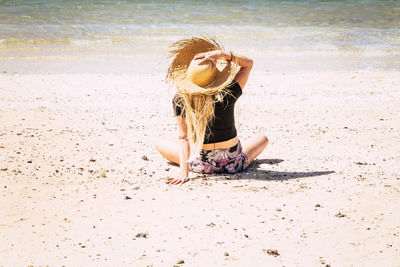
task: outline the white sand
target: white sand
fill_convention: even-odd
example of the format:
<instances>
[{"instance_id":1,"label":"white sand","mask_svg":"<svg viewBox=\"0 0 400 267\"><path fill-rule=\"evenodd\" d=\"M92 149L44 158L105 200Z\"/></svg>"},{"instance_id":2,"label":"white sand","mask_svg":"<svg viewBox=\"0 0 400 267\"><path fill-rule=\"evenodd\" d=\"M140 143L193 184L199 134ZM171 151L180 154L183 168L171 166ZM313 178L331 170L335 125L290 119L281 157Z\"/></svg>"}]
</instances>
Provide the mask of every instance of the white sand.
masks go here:
<instances>
[{"instance_id":1,"label":"white sand","mask_svg":"<svg viewBox=\"0 0 400 267\"><path fill-rule=\"evenodd\" d=\"M1 74L0 82L0 266L171 266L182 260L184 266L400 266L400 72L332 72L278 73L254 72L236 107L237 128L242 142L257 133L265 133L272 142L246 172L234 175L199 176L183 186L165 185L165 178L177 172L179 168L168 164L152 147L157 137L176 137L176 128L169 95L160 75L21 75Z\"/></svg>"}]
</instances>

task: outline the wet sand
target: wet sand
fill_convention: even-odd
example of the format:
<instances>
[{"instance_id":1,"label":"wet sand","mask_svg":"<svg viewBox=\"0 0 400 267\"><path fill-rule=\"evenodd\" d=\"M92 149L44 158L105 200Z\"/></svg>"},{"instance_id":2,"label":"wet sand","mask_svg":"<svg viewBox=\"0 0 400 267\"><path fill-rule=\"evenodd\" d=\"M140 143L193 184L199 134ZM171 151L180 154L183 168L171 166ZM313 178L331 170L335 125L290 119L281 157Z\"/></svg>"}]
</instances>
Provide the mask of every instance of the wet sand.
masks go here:
<instances>
[{"instance_id":1,"label":"wet sand","mask_svg":"<svg viewBox=\"0 0 400 267\"><path fill-rule=\"evenodd\" d=\"M254 72L236 107L237 128L241 142L258 133L266 134L272 142L246 172L233 175L192 175L192 181L182 186L165 185L165 178L178 172L178 167L168 164L152 147L157 137L175 138L177 132L168 91L160 73L128 75L84 74L22 74L2 73L0 77L0 222L0 266L301 266L400 266L400 125L400 72L267 72L259 70Z\"/></svg>"}]
</instances>

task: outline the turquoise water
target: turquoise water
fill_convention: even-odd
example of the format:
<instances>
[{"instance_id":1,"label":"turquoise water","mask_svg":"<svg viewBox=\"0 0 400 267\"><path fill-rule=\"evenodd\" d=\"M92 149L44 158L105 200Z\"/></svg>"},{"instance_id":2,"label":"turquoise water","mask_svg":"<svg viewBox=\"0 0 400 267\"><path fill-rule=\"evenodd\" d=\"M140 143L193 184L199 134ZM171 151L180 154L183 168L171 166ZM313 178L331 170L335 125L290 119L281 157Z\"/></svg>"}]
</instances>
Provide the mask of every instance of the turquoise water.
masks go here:
<instances>
[{"instance_id":1,"label":"turquoise water","mask_svg":"<svg viewBox=\"0 0 400 267\"><path fill-rule=\"evenodd\" d=\"M0 4L0 37L3 41L9 39L22 40L50 40L90 41L107 41L127 42L136 38L174 38L181 35L197 33L209 33L235 36L239 35L283 41L313 42L318 41L339 44L377 44L398 46L400 42L400 1L250 1L194 1L102 1L50 0L44 1L36 0L2 0Z\"/></svg>"},{"instance_id":2,"label":"turquoise water","mask_svg":"<svg viewBox=\"0 0 400 267\"><path fill-rule=\"evenodd\" d=\"M400 1L355 0L327 1L271 1L251 0L246 2L221 0L217 1L200 0L196 1L122 1L100 0L96 1L58 0L0 0L0 46L3 50L30 47L89 48L102 47L122 47L136 49L141 52L152 50L163 49L171 42L181 38L201 34L215 35L231 47L240 48L245 44L250 53L281 55L298 55L305 53L316 55L336 55L345 53L362 54L385 61L395 58L391 65L396 67L400 53Z\"/></svg>"}]
</instances>

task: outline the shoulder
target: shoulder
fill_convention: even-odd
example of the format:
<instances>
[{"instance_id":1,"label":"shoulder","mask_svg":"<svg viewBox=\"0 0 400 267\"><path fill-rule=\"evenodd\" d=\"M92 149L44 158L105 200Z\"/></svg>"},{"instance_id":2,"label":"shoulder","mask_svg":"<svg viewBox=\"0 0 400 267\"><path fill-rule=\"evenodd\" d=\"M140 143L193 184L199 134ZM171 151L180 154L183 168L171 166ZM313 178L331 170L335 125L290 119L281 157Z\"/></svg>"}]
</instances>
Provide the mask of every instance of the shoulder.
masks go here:
<instances>
[{"instance_id":1,"label":"shoulder","mask_svg":"<svg viewBox=\"0 0 400 267\"><path fill-rule=\"evenodd\" d=\"M239 84L236 80L234 80L227 86L227 90L233 94L236 98L240 96L242 93L242 89Z\"/></svg>"},{"instance_id":2,"label":"shoulder","mask_svg":"<svg viewBox=\"0 0 400 267\"><path fill-rule=\"evenodd\" d=\"M181 97L180 97L177 95L175 95L172 100L173 109L174 111L174 115L177 116L182 115L182 110L183 106Z\"/></svg>"},{"instance_id":3,"label":"shoulder","mask_svg":"<svg viewBox=\"0 0 400 267\"><path fill-rule=\"evenodd\" d=\"M174 106L177 105L179 105L181 101L181 97L176 94L175 94L173 98L172 97L172 102Z\"/></svg>"}]
</instances>

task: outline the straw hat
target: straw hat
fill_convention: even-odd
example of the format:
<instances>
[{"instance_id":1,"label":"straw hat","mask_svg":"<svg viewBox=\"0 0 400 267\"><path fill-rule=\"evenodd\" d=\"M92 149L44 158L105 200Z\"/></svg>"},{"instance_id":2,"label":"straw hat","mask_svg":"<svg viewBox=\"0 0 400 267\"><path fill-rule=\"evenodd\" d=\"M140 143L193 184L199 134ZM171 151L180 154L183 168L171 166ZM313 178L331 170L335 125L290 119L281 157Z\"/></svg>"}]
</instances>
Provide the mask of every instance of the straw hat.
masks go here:
<instances>
[{"instance_id":1,"label":"straw hat","mask_svg":"<svg viewBox=\"0 0 400 267\"><path fill-rule=\"evenodd\" d=\"M192 37L194 38L180 40L174 43L170 47L170 52L169 56L173 58L167 72L166 80L175 84L178 90L184 90L193 94L214 94L219 92L231 83L237 71L237 65L230 61L219 59L215 67L211 61L206 61L200 65L198 60L193 60L194 56L200 53L223 49L223 46L213 38L203 37Z\"/></svg>"}]
</instances>

